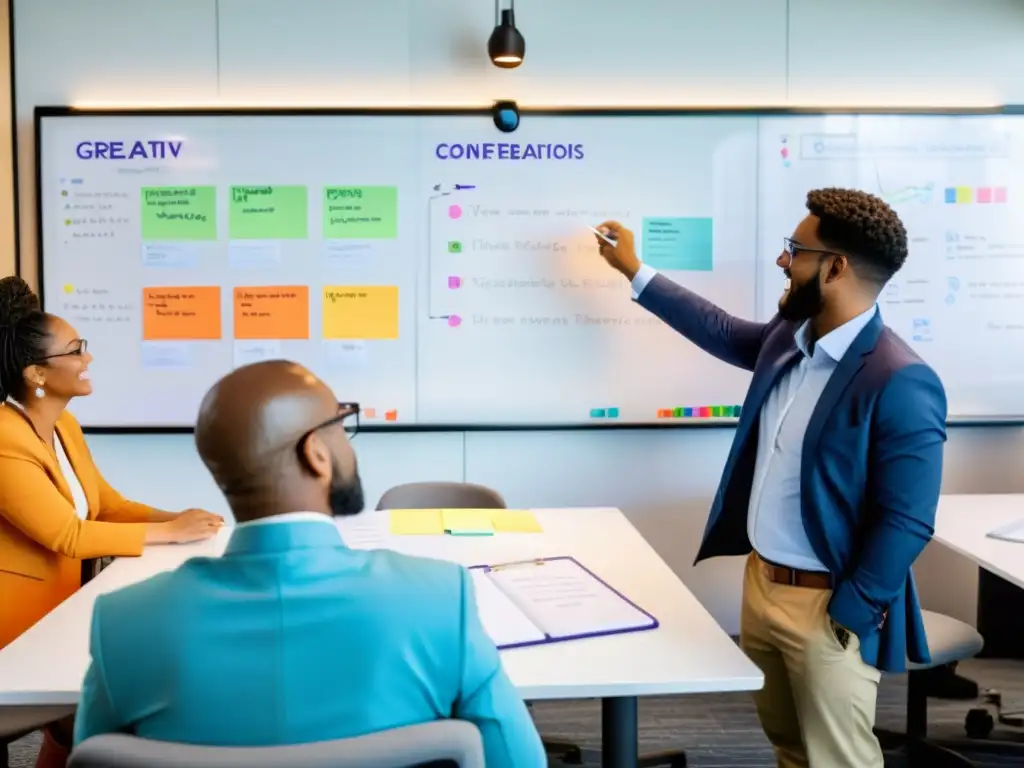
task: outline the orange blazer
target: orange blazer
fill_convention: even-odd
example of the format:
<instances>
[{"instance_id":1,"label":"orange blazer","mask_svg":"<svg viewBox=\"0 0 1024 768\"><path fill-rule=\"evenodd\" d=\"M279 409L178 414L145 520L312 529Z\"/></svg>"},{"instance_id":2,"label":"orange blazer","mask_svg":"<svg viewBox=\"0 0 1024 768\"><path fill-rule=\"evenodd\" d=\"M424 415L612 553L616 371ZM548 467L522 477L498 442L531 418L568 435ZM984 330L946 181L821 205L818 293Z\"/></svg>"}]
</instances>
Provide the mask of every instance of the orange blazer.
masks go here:
<instances>
[{"instance_id":1,"label":"orange blazer","mask_svg":"<svg viewBox=\"0 0 1024 768\"><path fill-rule=\"evenodd\" d=\"M93 461L80 426L71 414L65 410L55 427L88 501L88 518L80 520L74 507L71 490L61 471L54 450L40 439L27 419L13 405L0 405L0 649L26 630L81 586L81 560L107 556L136 556L142 554L147 523L154 509L125 499L105 481Z\"/></svg>"}]
</instances>

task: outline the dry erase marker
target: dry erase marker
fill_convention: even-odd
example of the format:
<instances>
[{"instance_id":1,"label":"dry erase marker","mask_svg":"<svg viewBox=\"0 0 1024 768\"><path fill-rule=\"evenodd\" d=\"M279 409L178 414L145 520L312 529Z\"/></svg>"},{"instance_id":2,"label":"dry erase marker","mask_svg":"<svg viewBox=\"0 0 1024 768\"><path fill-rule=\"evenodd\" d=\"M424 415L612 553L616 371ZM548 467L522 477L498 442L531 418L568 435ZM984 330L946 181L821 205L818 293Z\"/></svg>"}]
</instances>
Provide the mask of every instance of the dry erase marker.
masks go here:
<instances>
[{"instance_id":1,"label":"dry erase marker","mask_svg":"<svg viewBox=\"0 0 1024 768\"><path fill-rule=\"evenodd\" d=\"M587 227L595 234L607 243L613 247L617 247L617 242L611 238L605 233L593 227Z\"/></svg>"}]
</instances>

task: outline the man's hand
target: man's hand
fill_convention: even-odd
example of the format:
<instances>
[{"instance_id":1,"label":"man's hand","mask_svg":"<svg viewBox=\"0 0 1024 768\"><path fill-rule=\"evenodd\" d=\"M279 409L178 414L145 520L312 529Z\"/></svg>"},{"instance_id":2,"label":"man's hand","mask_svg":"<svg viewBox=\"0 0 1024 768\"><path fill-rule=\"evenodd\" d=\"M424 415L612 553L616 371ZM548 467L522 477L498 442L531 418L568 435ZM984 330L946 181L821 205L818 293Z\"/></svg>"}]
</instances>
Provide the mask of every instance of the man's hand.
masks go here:
<instances>
[{"instance_id":1,"label":"man's hand","mask_svg":"<svg viewBox=\"0 0 1024 768\"><path fill-rule=\"evenodd\" d=\"M611 267L618 271L631 281L640 269L640 262L635 252L634 237L633 232L614 221L606 221L596 228L616 242L615 246L595 235L601 255Z\"/></svg>"},{"instance_id":2,"label":"man's hand","mask_svg":"<svg viewBox=\"0 0 1024 768\"><path fill-rule=\"evenodd\" d=\"M850 631L848 630L829 616L829 624L835 638L840 645L844 650L848 648L851 635Z\"/></svg>"}]
</instances>

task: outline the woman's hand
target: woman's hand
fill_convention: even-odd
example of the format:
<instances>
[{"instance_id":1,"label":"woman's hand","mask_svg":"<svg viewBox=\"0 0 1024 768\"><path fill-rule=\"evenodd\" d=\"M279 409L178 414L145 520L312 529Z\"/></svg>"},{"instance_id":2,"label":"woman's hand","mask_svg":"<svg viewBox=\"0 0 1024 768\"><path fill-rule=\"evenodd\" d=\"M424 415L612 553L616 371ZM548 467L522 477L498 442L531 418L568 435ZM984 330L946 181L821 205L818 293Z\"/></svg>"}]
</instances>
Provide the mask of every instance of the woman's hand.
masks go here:
<instances>
[{"instance_id":1,"label":"woman's hand","mask_svg":"<svg viewBox=\"0 0 1024 768\"><path fill-rule=\"evenodd\" d=\"M147 535L147 543L184 543L208 539L217 533L224 524L224 520L221 516L199 509L189 509L182 512L169 521L150 525L150 535Z\"/></svg>"}]
</instances>

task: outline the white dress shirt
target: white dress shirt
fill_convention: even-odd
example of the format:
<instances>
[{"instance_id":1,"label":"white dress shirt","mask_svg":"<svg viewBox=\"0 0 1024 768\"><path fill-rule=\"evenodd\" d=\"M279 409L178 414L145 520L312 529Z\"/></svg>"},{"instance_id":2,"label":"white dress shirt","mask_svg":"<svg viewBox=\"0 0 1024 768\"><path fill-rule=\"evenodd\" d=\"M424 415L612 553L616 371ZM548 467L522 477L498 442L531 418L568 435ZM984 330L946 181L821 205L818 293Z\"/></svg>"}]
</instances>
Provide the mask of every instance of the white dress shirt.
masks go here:
<instances>
[{"instance_id":1,"label":"white dress shirt","mask_svg":"<svg viewBox=\"0 0 1024 768\"><path fill-rule=\"evenodd\" d=\"M812 549L802 521L801 488L801 463L803 439L815 407L837 365L858 335L879 310L876 305L824 336L815 343L810 339L810 322L806 322L796 331L795 342L802 355L798 363L779 379L761 407L758 432L758 443L753 483L748 510L748 535L755 550L766 560L792 568L815 571L827 571ZM644 264L632 281L633 297L637 298L657 272Z\"/></svg>"},{"instance_id":2,"label":"white dress shirt","mask_svg":"<svg viewBox=\"0 0 1024 768\"><path fill-rule=\"evenodd\" d=\"M54 448L61 471L70 489L76 513L79 518L85 521L88 517L88 503L85 492L67 455L62 442L58 435L54 437Z\"/></svg>"}]
</instances>

